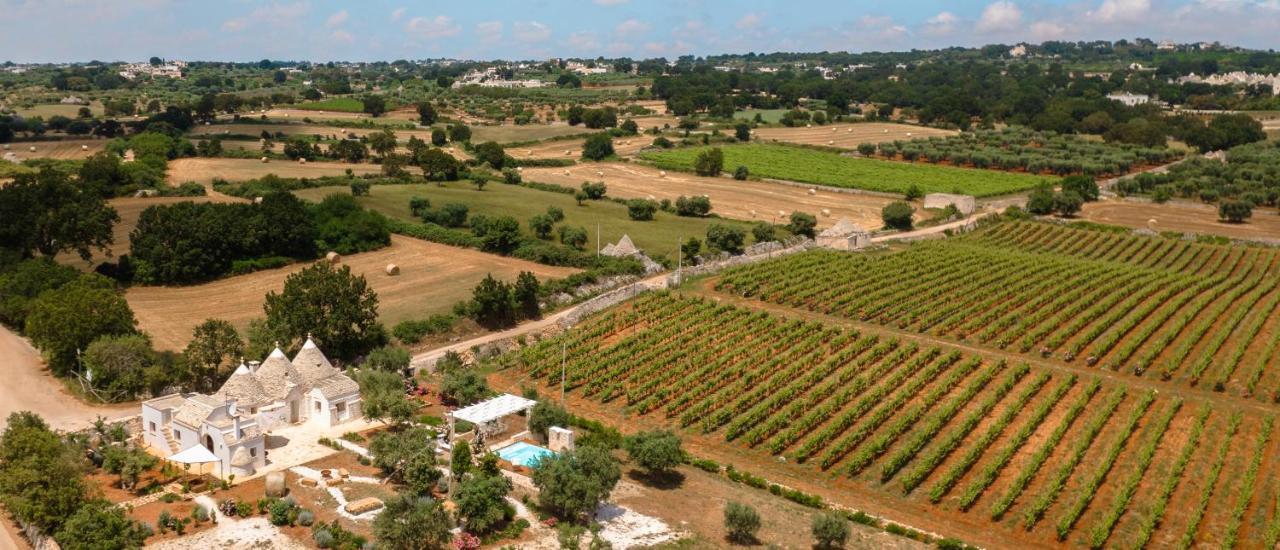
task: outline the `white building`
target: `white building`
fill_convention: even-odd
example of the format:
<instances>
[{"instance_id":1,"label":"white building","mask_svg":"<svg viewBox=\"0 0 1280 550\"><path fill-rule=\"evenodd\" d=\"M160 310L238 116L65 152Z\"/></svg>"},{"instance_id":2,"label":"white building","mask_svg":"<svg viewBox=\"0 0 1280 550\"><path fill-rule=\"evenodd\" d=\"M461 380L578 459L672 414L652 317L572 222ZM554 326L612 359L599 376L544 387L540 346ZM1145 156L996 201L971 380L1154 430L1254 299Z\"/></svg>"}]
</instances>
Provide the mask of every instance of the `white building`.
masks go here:
<instances>
[{"instance_id":1,"label":"white building","mask_svg":"<svg viewBox=\"0 0 1280 550\"><path fill-rule=\"evenodd\" d=\"M225 472L247 477L265 464L265 432L283 426L306 423L328 428L362 417L360 391L356 382L333 367L310 337L292 361L277 347L263 362L240 365L215 394L172 394L142 402L143 438L153 453L167 457L197 445L202 445L219 457Z\"/></svg>"},{"instance_id":2,"label":"white building","mask_svg":"<svg viewBox=\"0 0 1280 550\"><path fill-rule=\"evenodd\" d=\"M1019 44L1008 50L1008 56L1017 58L1025 56L1027 53L1027 48L1025 44Z\"/></svg>"},{"instance_id":3,"label":"white building","mask_svg":"<svg viewBox=\"0 0 1280 550\"><path fill-rule=\"evenodd\" d=\"M1135 94L1127 92L1116 93L1114 92L1107 95L1107 98L1121 103L1130 107L1150 102L1150 97L1145 94Z\"/></svg>"},{"instance_id":4,"label":"white building","mask_svg":"<svg viewBox=\"0 0 1280 550\"><path fill-rule=\"evenodd\" d=\"M833 226L818 234L815 240L818 246L838 250L857 250L871 245L871 237L869 233L846 218L842 218Z\"/></svg>"}]
</instances>

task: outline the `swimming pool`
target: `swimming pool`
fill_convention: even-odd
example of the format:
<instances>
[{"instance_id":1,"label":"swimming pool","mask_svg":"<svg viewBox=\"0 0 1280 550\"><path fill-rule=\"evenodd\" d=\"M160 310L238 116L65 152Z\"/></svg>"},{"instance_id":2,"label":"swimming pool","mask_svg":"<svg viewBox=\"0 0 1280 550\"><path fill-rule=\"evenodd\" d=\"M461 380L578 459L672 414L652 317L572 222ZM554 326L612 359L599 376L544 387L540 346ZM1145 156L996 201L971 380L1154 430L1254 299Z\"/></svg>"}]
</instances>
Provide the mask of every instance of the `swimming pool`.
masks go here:
<instances>
[{"instance_id":1,"label":"swimming pool","mask_svg":"<svg viewBox=\"0 0 1280 550\"><path fill-rule=\"evenodd\" d=\"M541 458L553 454L550 450L539 446L533 445L523 442L517 442L496 451L501 458L517 466L534 467Z\"/></svg>"}]
</instances>

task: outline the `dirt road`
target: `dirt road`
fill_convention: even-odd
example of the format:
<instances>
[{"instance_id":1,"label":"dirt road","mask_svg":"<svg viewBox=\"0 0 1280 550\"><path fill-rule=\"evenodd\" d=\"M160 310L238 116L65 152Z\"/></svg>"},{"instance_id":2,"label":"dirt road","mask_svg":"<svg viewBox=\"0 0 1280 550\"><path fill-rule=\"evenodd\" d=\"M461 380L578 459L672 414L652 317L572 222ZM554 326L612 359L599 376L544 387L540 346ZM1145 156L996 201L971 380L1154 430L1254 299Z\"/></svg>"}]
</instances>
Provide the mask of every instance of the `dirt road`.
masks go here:
<instances>
[{"instance_id":1,"label":"dirt road","mask_svg":"<svg viewBox=\"0 0 1280 550\"><path fill-rule=\"evenodd\" d=\"M0 378L0 430L7 426L7 417L14 412L26 410L40 414L52 428L62 430L80 429L89 425L99 415L112 419L122 418L138 413L137 404L105 405L92 405L84 403L66 391L61 381L56 379L45 370L43 361L38 352L23 338L4 327L0 327L0 362L3 366L3 374Z\"/></svg>"}]
</instances>

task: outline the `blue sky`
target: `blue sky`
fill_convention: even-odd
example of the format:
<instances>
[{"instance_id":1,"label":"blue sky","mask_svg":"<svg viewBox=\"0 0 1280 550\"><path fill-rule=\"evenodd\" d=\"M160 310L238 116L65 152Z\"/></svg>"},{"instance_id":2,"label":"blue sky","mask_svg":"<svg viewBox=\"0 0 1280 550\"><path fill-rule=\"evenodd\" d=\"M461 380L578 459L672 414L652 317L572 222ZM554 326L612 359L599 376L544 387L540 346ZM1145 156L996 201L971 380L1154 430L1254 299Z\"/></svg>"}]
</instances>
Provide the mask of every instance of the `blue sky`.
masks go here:
<instances>
[{"instance_id":1,"label":"blue sky","mask_svg":"<svg viewBox=\"0 0 1280 550\"><path fill-rule=\"evenodd\" d=\"M1024 41L1106 39L1142 37L1183 42L1213 41L1258 48L1275 47L1280 0L994 0L859 2L844 0L524 0L442 1L368 0L364 1L308 0L255 1L245 0L0 0L0 60L31 62L90 60L142 60L152 55L176 59L225 60L287 59L304 60L392 60L400 58L538 59L553 56L628 56L639 58L693 54L831 50L880 51Z\"/></svg>"}]
</instances>

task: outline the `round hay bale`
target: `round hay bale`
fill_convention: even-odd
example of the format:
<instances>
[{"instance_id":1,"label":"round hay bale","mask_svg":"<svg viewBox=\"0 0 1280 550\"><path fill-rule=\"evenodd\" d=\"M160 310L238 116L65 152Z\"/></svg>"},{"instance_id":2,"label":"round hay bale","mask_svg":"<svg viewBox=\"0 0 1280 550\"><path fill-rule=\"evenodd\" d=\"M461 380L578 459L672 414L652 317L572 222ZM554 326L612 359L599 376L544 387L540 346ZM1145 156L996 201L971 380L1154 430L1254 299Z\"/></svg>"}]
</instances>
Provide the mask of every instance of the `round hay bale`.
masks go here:
<instances>
[{"instance_id":1,"label":"round hay bale","mask_svg":"<svg viewBox=\"0 0 1280 550\"><path fill-rule=\"evenodd\" d=\"M651 194L647 196L647 199L653 201L651 200L655 200L657 198L653 195Z\"/></svg>"},{"instance_id":2,"label":"round hay bale","mask_svg":"<svg viewBox=\"0 0 1280 550\"><path fill-rule=\"evenodd\" d=\"M36 152L37 150L38 149L34 146L30 146L29 148L29 152Z\"/></svg>"},{"instance_id":3,"label":"round hay bale","mask_svg":"<svg viewBox=\"0 0 1280 550\"><path fill-rule=\"evenodd\" d=\"M325 257L327 261L333 264L337 264L341 262L341 256L337 252L333 251L329 251Z\"/></svg>"},{"instance_id":4,"label":"round hay bale","mask_svg":"<svg viewBox=\"0 0 1280 550\"><path fill-rule=\"evenodd\" d=\"M400 269L398 265L392 263L387 265L384 270L388 276L396 276L400 274Z\"/></svg>"},{"instance_id":5,"label":"round hay bale","mask_svg":"<svg viewBox=\"0 0 1280 550\"><path fill-rule=\"evenodd\" d=\"M570 170L565 169L564 174L566 176L570 176L571 174Z\"/></svg>"},{"instance_id":6,"label":"round hay bale","mask_svg":"<svg viewBox=\"0 0 1280 550\"><path fill-rule=\"evenodd\" d=\"M663 178L665 178L667 174L666 173L665 171L660 171L659 176Z\"/></svg>"},{"instance_id":7,"label":"round hay bale","mask_svg":"<svg viewBox=\"0 0 1280 550\"><path fill-rule=\"evenodd\" d=\"M564 151L564 156L571 156L572 154L572 150L568 149Z\"/></svg>"},{"instance_id":8,"label":"round hay bale","mask_svg":"<svg viewBox=\"0 0 1280 550\"><path fill-rule=\"evenodd\" d=\"M3 144L3 150L10 150L10 145L8 144Z\"/></svg>"},{"instance_id":9,"label":"round hay bale","mask_svg":"<svg viewBox=\"0 0 1280 550\"><path fill-rule=\"evenodd\" d=\"M757 214L758 213L754 210L750 210L749 213L749 215L753 218L755 218Z\"/></svg>"},{"instance_id":10,"label":"round hay bale","mask_svg":"<svg viewBox=\"0 0 1280 550\"><path fill-rule=\"evenodd\" d=\"M806 124L806 128L812 128L812 124Z\"/></svg>"},{"instance_id":11,"label":"round hay bale","mask_svg":"<svg viewBox=\"0 0 1280 550\"><path fill-rule=\"evenodd\" d=\"M882 133L886 134L888 133L888 129L884 129L883 128Z\"/></svg>"},{"instance_id":12,"label":"round hay bale","mask_svg":"<svg viewBox=\"0 0 1280 550\"><path fill-rule=\"evenodd\" d=\"M261 159L262 164L263 163L267 163L269 162L269 158L265 156L264 155Z\"/></svg>"},{"instance_id":13,"label":"round hay bale","mask_svg":"<svg viewBox=\"0 0 1280 550\"><path fill-rule=\"evenodd\" d=\"M259 196L253 199L254 204L260 204L263 202L264 198L265 197Z\"/></svg>"},{"instance_id":14,"label":"round hay bale","mask_svg":"<svg viewBox=\"0 0 1280 550\"><path fill-rule=\"evenodd\" d=\"M523 166L517 166L516 169L517 172L522 172L523 170Z\"/></svg>"},{"instance_id":15,"label":"round hay bale","mask_svg":"<svg viewBox=\"0 0 1280 550\"><path fill-rule=\"evenodd\" d=\"M596 174L598 177L602 177L604 176L604 172L600 170L598 170L597 169Z\"/></svg>"},{"instance_id":16,"label":"round hay bale","mask_svg":"<svg viewBox=\"0 0 1280 550\"><path fill-rule=\"evenodd\" d=\"M912 136L912 133L910 132L906 132L905 136L910 137Z\"/></svg>"},{"instance_id":17,"label":"round hay bale","mask_svg":"<svg viewBox=\"0 0 1280 550\"><path fill-rule=\"evenodd\" d=\"M281 497L285 496L285 476L284 472L270 472L265 477L265 492L267 497Z\"/></svg>"},{"instance_id":18,"label":"round hay bale","mask_svg":"<svg viewBox=\"0 0 1280 550\"><path fill-rule=\"evenodd\" d=\"M1147 225L1148 229L1154 230L1156 226L1157 222L1157 220L1153 218L1147 220Z\"/></svg>"},{"instance_id":19,"label":"round hay bale","mask_svg":"<svg viewBox=\"0 0 1280 550\"><path fill-rule=\"evenodd\" d=\"M811 195L816 195L817 191L816 188L811 188L808 190L808 194Z\"/></svg>"},{"instance_id":20,"label":"round hay bale","mask_svg":"<svg viewBox=\"0 0 1280 550\"><path fill-rule=\"evenodd\" d=\"M828 209L822 209L821 212L824 217L830 217L832 212Z\"/></svg>"},{"instance_id":21,"label":"round hay bale","mask_svg":"<svg viewBox=\"0 0 1280 550\"><path fill-rule=\"evenodd\" d=\"M307 161L306 158L299 158L298 160L299 164L306 164Z\"/></svg>"},{"instance_id":22,"label":"round hay bale","mask_svg":"<svg viewBox=\"0 0 1280 550\"><path fill-rule=\"evenodd\" d=\"M830 145L834 143L834 141L832 140L828 140L828 145Z\"/></svg>"},{"instance_id":23,"label":"round hay bale","mask_svg":"<svg viewBox=\"0 0 1280 550\"><path fill-rule=\"evenodd\" d=\"M852 133L853 129L854 128L849 128L845 131L848 133Z\"/></svg>"},{"instance_id":24,"label":"round hay bale","mask_svg":"<svg viewBox=\"0 0 1280 550\"><path fill-rule=\"evenodd\" d=\"M86 145L81 145L81 149L82 151L86 151L88 150L88 146Z\"/></svg>"},{"instance_id":25,"label":"round hay bale","mask_svg":"<svg viewBox=\"0 0 1280 550\"><path fill-rule=\"evenodd\" d=\"M782 210L779 210L777 215L781 217L786 216L786 212Z\"/></svg>"},{"instance_id":26,"label":"round hay bale","mask_svg":"<svg viewBox=\"0 0 1280 550\"><path fill-rule=\"evenodd\" d=\"M836 133L838 129L834 127L831 129L832 133Z\"/></svg>"}]
</instances>

